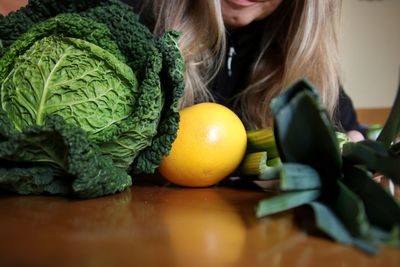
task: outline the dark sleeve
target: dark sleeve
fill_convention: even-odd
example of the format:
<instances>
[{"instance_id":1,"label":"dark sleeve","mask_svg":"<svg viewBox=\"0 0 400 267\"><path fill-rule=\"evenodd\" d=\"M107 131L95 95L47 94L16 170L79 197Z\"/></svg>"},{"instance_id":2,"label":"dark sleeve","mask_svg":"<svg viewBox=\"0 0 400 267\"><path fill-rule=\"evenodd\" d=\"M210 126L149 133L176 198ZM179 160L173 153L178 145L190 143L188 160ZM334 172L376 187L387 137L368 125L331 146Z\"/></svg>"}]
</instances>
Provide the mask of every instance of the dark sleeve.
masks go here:
<instances>
[{"instance_id":1,"label":"dark sleeve","mask_svg":"<svg viewBox=\"0 0 400 267\"><path fill-rule=\"evenodd\" d=\"M338 131L347 132L352 130L356 130L360 132L365 136L366 134L366 128L361 125L358 121L356 112L354 108L353 103L351 99L341 87L340 90L338 102L333 118L334 123Z\"/></svg>"}]
</instances>

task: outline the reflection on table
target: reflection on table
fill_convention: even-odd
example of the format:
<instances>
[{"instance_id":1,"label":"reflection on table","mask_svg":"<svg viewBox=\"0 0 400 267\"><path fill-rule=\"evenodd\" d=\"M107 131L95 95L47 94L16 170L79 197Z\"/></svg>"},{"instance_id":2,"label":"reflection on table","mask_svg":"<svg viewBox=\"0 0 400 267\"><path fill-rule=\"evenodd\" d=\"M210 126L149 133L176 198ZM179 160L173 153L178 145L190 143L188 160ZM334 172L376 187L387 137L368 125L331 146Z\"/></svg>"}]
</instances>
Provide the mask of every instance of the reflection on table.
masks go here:
<instances>
[{"instance_id":1,"label":"reflection on table","mask_svg":"<svg viewBox=\"0 0 400 267\"><path fill-rule=\"evenodd\" d=\"M135 186L119 194L90 200L76 200L59 197L0 195L0 266L248 266L396 266L400 266L400 250L383 248L379 255L371 256L349 246L339 245L326 238L309 236L298 228L293 211L260 219L254 218L254 207L257 202L269 194L257 190L241 189L220 186L200 189L188 189L165 185L144 184Z\"/></svg>"}]
</instances>

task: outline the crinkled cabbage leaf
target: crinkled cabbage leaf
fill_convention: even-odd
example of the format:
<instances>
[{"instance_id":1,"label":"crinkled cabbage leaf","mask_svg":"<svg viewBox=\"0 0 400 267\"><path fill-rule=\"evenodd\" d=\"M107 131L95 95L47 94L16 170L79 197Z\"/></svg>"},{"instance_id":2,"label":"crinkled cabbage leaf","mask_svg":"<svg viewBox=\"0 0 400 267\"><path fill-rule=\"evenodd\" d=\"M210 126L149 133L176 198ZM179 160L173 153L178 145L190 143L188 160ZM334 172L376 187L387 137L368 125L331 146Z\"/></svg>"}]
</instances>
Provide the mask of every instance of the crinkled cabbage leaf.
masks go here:
<instances>
[{"instance_id":1,"label":"crinkled cabbage leaf","mask_svg":"<svg viewBox=\"0 0 400 267\"><path fill-rule=\"evenodd\" d=\"M165 33L160 39L155 39L147 28L140 23L137 16L129 6L115 0L74 2L56 0L51 7L42 1L30 1L25 8L0 19L0 36L3 46L0 51L1 106L0 111L0 188L26 194L39 194L43 193L75 195L81 197L94 197L118 192L131 185L131 178L127 173L152 173L158 165L163 155L167 154L175 137L179 119L178 103L183 90L183 73L184 63L177 44L179 34L173 31Z\"/></svg>"}]
</instances>

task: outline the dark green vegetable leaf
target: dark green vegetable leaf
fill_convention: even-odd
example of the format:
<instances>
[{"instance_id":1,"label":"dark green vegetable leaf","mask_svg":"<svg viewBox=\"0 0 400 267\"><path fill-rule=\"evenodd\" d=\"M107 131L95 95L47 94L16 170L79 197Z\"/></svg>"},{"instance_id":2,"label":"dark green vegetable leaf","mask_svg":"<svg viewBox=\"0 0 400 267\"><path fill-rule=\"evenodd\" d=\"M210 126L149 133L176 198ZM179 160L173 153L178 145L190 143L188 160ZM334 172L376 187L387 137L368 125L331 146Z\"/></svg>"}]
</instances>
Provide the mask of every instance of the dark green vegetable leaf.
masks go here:
<instances>
[{"instance_id":1,"label":"dark green vegetable leaf","mask_svg":"<svg viewBox=\"0 0 400 267\"><path fill-rule=\"evenodd\" d=\"M394 144L390 147L390 153L395 156L398 157L400 157L400 140L398 143Z\"/></svg>"},{"instance_id":2,"label":"dark green vegetable leaf","mask_svg":"<svg viewBox=\"0 0 400 267\"><path fill-rule=\"evenodd\" d=\"M390 147L390 146L395 139L400 136L400 82L399 85L394 103L386 123L385 124L382 130L377 139L380 143L381 142L387 146L385 147Z\"/></svg>"},{"instance_id":3,"label":"dark green vegetable leaf","mask_svg":"<svg viewBox=\"0 0 400 267\"><path fill-rule=\"evenodd\" d=\"M136 71L142 93L138 102L139 105L132 116L133 120L133 129L148 129L141 133L148 136L148 142L130 167L132 174L145 173L153 173L159 164L163 155L167 154L176 137L176 133L179 126L179 118L178 105L184 89L184 61L177 44L180 34L175 31L167 31L156 41L149 30L143 25L139 23L139 18L132 12L132 8L119 1L105 0L100 4L83 12L82 16L94 19L108 26L112 33L113 39L127 59L127 64ZM137 66L146 66L146 68L137 69Z\"/></svg>"},{"instance_id":4,"label":"dark green vegetable leaf","mask_svg":"<svg viewBox=\"0 0 400 267\"><path fill-rule=\"evenodd\" d=\"M364 204L366 213L370 222L377 227L382 228L388 231L392 230L393 226L397 225L400 226L400 204L380 185L377 182L373 181L371 176L367 171L355 166L350 166L344 170L344 178L342 181L346 186L356 194L357 194Z\"/></svg>"},{"instance_id":5,"label":"dark green vegetable leaf","mask_svg":"<svg viewBox=\"0 0 400 267\"><path fill-rule=\"evenodd\" d=\"M97 147L90 143L85 132L81 128L66 123L60 116L49 116L42 127L34 125L26 128L23 132L10 134L2 131L2 136L8 137L6 141L0 142L0 188L17 192L21 194L41 194L45 193L69 195L86 198L100 196L120 192L132 184L131 179L126 171L115 166L110 157L103 156ZM0 111L0 117L5 117L4 112Z\"/></svg>"},{"instance_id":6,"label":"dark green vegetable leaf","mask_svg":"<svg viewBox=\"0 0 400 267\"><path fill-rule=\"evenodd\" d=\"M183 80L184 66L185 66L184 61L177 44L180 34L174 31L169 31L162 35L158 41L157 45L162 54L163 62L163 67L161 71L161 85L164 92L166 92L165 97L165 103L163 108L157 133L152 140L152 144L141 152L132 166L133 173L152 173L158 166L163 156L168 154L172 144L176 137L177 131L179 124L179 100L183 94L184 86Z\"/></svg>"},{"instance_id":7,"label":"dark green vegetable leaf","mask_svg":"<svg viewBox=\"0 0 400 267\"><path fill-rule=\"evenodd\" d=\"M18 38L30 28L36 24L62 13L69 13L80 12L101 5L109 5L116 2L112 0L83 0L77 1L53 0L49 1L37 0L30 0L26 6L21 8L16 12L12 12L8 15L2 18L0 22L0 40L2 40L4 50L0 50L0 57L4 53L7 48Z\"/></svg>"},{"instance_id":8,"label":"dark green vegetable leaf","mask_svg":"<svg viewBox=\"0 0 400 267\"><path fill-rule=\"evenodd\" d=\"M378 141L365 140L360 142L354 143L347 143L343 146L343 150L342 155L347 164L357 165L361 165L369 170L373 170L374 172L378 172L392 179L395 183L400 184L400 157L395 155L382 143Z\"/></svg>"},{"instance_id":9,"label":"dark green vegetable leaf","mask_svg":"<svg viewBox=\"0 0 400 267\"><path fill-rule=\"evenodd\" d=\"M4 168L0 168L0 189L16 192L20 194L41 194L45 193L66 195L71 193L71 183L67 180L55 179L54 169L44 166L37 166L34 168L30 168L18 167L6 169Z\"/></svg>"},{"instance_id":10,"label":"dark green vegetable leaf","mask_svg":"<svg viewBox=\"0 0 400 267\"><path fill-rule=\"evenodd\" d=\"M318 93L308 81L299 81L274 100L271 105L274 115L274 133L279 153L282 158L282 166L275 169L275 176L281 184L281 194L261 201L257 207L257 215L262 216L289 209L304 204L310 205L314 212L314 218L317 228L335 240L342 243L351 244L370 254L378 253L381 241L394 246L400 244L400 217L400 207L398 202L379 185L373 181L369 171L379 172L386 175L393 179L399 179L400 149L399 143L395 143L398 132L398 111L391 117L387 131L382 137L385 142L377 141L364 141L357 143L346 143L342 145L343 152L342 156L336 140L333 125L319 102ZM308 166L308 170L302 168L303 174L290 168L292 164L302 164ZM400 103L397 99L392 111L398 110ZM263 172L257 179L264 180ZM318 175L311 174L314 168ZM282 172L287 166L290 171ZM292 185L286 187L286 182ZM312 187L319 188L310 191ZM309 192L315 192L315 197Z\"/></svg>"},{"instance_id":11,"label":"dark green vegetable leaf","mask_svg":"<svg viewBox=\"0 0 400 267\"><path fill-rule=\"evenodd\" d=\"M354 244L371 253L376 253L379 249L378 245L379 245L378 239L374 236L369 222L365 211L363 202L345 185L341 182L337 181L339 188L339 192L338 197L334 203L330 203L333 209L347 229L354 238Z\"/></svg>"},{"instance_id":12,"label":"dark green vegetable leaf","mask_svg":"<svg viewBox=\"0 0 400 267\"><path fill-rule=\"evenodd\" d=\"M271 108L274 114L274 133L277 145L282 162L287 162L298 163L308 165L317 170L321 178L328 182L333 179L340 177L341 164L342 164L338 145L335 132L328 115L319 102L318 92L308 82L303 80L296 83L279 96L274 99L271 104Z\"/></svg>"},{"instance_id":13,"label":"dark green vegetable leaf","mask_svg":"<svg viewBox=\"0 0 400 267\"><path fill-rule=\"evenodd\" d=\"M48 174L57 180L61 175L74 178L73 194L85 197L99 196L101 191L96 184L103 187L126 188L127 171L132 168L134 173L153 173L161 159L169 150L179 124L178 102L184 88L183 73L184 63L177 45L178 34L170 31L156 41L149 29L139 22L139 18L128 5L116 0L74 1L53 0L49 1L31 0L27 6L0 20L0 39L3 45L0 52L1 110L5 111L6 116L0 120L4 135L0 137L6 157L0 158L0 168L19 170L22 165L24 175L33 174L31 183L35 183L35 168L44 167L53 168ZM90 149L81 151L81 163L69 160L73 153L68 149L64 149L63 140L75 140L73 136L62 136L54 128L46 128L45 120L54 115L62 116L67 123L84 130L88 140ZM14 186L9 183L5 187L18 191L21 184L16 180ZM7 149L11 143L18 149L11 155ZM19 139L13 139L9 133L16 133ZM39 65L37 58L47 59ZM27 135L26 130L39 129ZM47 147L44 142L46 138L51 141ZM47 45L46 40L58 40ZM102 171L100 164L110 171ZM21 152L27 159L15 154ZM113 193L106 188L104 194ZM51 193L57 190L42 189ZM90 188L98 193L85 191ZM32 193L38 192L31 186Z\"/></svg>"},{"instance_id":14,"label":"dark green vegetable leaf","mask_svg":"<svg viewBox=\"0 0 400 267\"><path fill-rule=\"evenodd\" d=\"M311 207L314 213L315 221L317 228L322 231L334 240L340 243L347 244L352 244L352 237L343 224L337 217L337 216L329 207L322 203L315 201L306 204Z\"/></svg>"},{"instance_id":15,"label":"dark green vegetable leaf","mask_svg":"<svg viewBox=\"0 0 400 267\"><path fill-rule=\"evenodd\" d=\"M258 204L256 211L256 216L261 217L273 214L297 207L315 200L320 196L320 190L306 190L303 191L286 192L276 196L262 200Z\"/></svg>"}]
</instances>

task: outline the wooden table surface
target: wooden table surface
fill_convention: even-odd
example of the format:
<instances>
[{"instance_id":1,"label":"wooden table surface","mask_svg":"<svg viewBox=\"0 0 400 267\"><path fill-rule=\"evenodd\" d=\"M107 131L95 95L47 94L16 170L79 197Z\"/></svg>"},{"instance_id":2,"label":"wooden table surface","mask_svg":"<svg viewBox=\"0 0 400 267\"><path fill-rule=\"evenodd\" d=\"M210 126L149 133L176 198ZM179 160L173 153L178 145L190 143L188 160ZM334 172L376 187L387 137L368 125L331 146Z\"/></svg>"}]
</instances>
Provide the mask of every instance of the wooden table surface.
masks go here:
<instances>
[{"instance_id":1,"label":"wooden table surface","mask_svg":"<svg viewBox=\"0 0 400 267\"><path fill-rule=\"evenodd\" d=\"M385 248L376 256L371 256L349 246L339 245L325 238L308 236L296 226L293 211L260 219L254 217L254 208L258 200L266 197L267 193L255 190L219 186L202 189L187 189L165 185L140 183L119 194L90 200L75 200L61 197L0 195L0 267L24 266L88 266L99 267L138 266L142 267L151 266L268 266L272 267L285 266L342 266L371 266L400 267L400 250Z\"/></svg>"}]
</instances>

